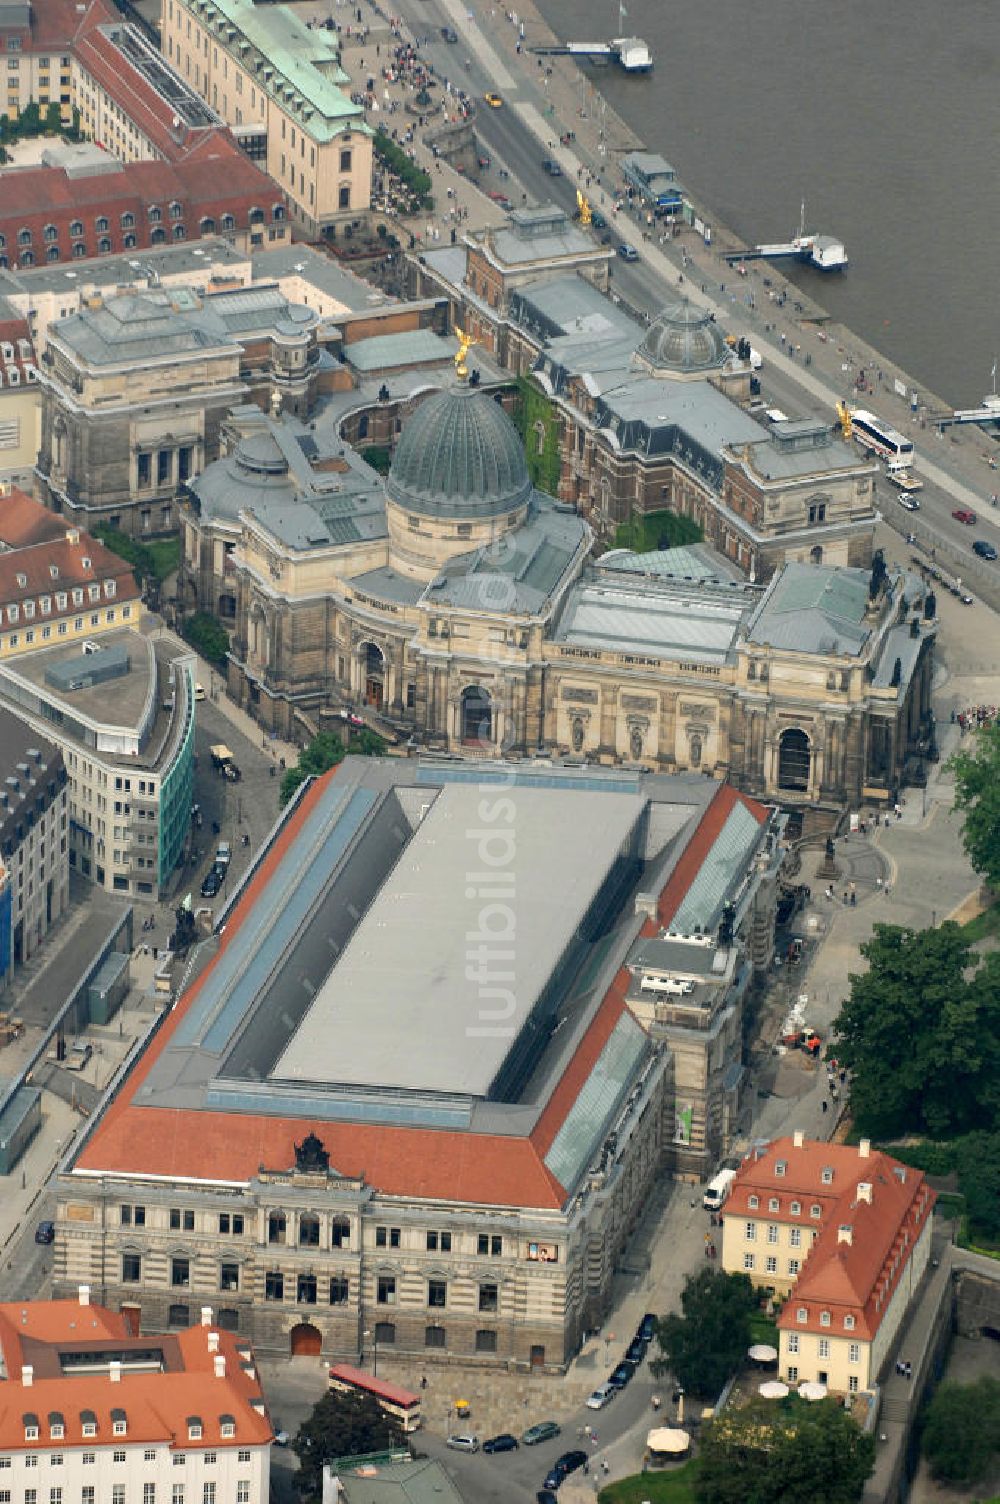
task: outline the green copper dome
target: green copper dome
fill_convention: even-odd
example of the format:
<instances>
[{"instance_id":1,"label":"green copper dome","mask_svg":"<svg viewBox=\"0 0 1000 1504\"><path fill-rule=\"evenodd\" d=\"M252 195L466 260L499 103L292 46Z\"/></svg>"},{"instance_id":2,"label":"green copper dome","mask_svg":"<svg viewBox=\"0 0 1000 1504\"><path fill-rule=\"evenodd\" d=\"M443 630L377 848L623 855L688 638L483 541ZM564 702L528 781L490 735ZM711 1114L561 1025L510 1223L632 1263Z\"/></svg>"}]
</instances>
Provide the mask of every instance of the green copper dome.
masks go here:
<instances>
[{"instance_id":1,"label":"green copper dome","mask_svg":"<svg viewBox=\"0 0 1000 1504\"><path fill-rule=\"evenodd\" d=\"M494 400L469 388L437 393L425 400L407 422L398 443L387 480L387 495L402 508L425 516L474 520L507 514L528 503L532 488L521 439L512 421Z\"/></svg>"}]
</instances>

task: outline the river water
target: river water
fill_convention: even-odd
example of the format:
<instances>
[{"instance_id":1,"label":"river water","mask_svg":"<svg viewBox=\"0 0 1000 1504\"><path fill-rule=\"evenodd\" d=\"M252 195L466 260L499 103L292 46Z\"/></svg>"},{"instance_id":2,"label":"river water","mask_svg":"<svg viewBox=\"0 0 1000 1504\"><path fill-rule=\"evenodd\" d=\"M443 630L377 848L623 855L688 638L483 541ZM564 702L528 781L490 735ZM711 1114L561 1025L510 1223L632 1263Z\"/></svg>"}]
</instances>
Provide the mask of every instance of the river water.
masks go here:
<instances>
[{"instance_id":1,"label":"river water","mask_svg":"<svg viewBox=\"0 0 1000 1504\"><path fill-rule=\"evenodd\" d=\"M648 147L667 156L698 203L748 243L785 241L798 231L801 200L805 199L807 229L834 235L846 244L851 264L844 275L827 275L784 261L782 269L839 320L904 368L920 385L955 406L975 406L992 386L991 368L1000 354L1000 9L997 0L845 0L833 5L801 0L627 0L626 32L644 37L654 53L654 73L632 79L613 68L583 70ZM550 26L562 40L604 40L618 33L618 0L535 0Z\"/></svg>"}]
</instances>

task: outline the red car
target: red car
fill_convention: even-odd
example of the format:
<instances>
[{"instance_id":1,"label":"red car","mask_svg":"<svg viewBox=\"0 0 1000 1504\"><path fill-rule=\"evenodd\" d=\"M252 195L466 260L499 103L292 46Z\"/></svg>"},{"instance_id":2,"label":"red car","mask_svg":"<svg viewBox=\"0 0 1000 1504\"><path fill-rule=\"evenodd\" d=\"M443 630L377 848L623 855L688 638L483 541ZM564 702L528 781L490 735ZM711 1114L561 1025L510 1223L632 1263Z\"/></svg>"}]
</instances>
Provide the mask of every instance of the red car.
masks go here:
<instances>
[{"instance_id":1,"label":"red car","mask_svg":"<svg viewBox=\"0 0 1000 1504\"><path fill-rule=\"evenodd\" d=\"M966 509L956 509L951 513L954 519L966 525L974 525L977 521L977 516L973 511Z\"/></svg>"}]
</instances>

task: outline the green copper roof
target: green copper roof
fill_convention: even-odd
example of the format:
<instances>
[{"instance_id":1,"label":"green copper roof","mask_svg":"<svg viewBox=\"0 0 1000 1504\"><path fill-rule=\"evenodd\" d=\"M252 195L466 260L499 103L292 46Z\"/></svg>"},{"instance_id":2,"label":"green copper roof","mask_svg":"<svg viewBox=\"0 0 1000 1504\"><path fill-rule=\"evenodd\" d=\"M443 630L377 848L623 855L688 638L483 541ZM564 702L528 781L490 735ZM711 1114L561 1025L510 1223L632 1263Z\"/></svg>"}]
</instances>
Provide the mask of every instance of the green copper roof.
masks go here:
<instances>
[{"instance_id":1,"label":"green copper roof","mask_svg":"<svg viewBox=\"0 0 1000 1504\"><path fill-rule=\"evenodd\" d=\"M248 0L178 0L207 25L221 46L258 80L259 87L302 124L307 135L318 141L327 141L346 128L371 134L360 108L349 97L349 78L340 65L336 34L321 27L310 28L285 5L254 5ZM235 28L236 36L230 36L230 28Z\"/></svg>"},{"instance_id":2,"label":"green copper roof","mask_svg":"<svg viewBox=\"0 0 1000 1504\"><path fill-rule=\"evenodd\" d=\"M532 489L523 447L515 426L496 401L469 388L439 392L427 398L405 424L387 480L388 495L406 510L429 516L474 519L502 515L528 503Z\"/></svg>"}]
</instances>

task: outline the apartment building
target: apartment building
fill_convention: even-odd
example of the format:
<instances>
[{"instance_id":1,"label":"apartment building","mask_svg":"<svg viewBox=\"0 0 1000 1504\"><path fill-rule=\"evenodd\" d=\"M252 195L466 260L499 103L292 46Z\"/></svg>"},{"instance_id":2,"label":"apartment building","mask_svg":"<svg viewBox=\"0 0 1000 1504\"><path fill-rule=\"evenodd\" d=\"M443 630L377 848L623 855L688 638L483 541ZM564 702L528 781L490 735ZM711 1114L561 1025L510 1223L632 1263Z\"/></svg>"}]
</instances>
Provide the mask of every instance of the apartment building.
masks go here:
<instances>
[{"instance_id":1,"label":"apartment building","mask_svg":"<svg viewBox=\"0 0 1000 1504\"><path fill-rule=\"evenodd\" d=\"M748 1156L741 1164L724 1209L722 1260L726 1272L742 1272L783 1301L779 1318L779 1377L789 1383L818 1382L837 1394L865 1392L879 1381L908 1307L929 1262L934 1194L920 1172L901 1164L863 1140L856 1146L809 1140L798 1131Z\"/></svg>"},{"instance_id":2,"label":"apartment building","mask_svg":"<svg viewBox=\"0 0 1000 1504\"><path fill-rule=\"evenodd\" d=\"M67 774L61 750L9 711L0 706L0 853L9 885L9 906L0 907L3 932L0 936L0 985L7 981L17 966L32 956L68 903L69 878Z\"/></svg>"},{"instance_id":3,"label":"apartment building","mask_svg":"<svg viewBox=\"0 0 1000 1504\"><path fill-rule=\"evenodd\" d=\"M176 1333L139 1335L127 1311L120 1313L90 1303L90 1289L82 1285L74 1299L0 1304L0 1346L4 1361L0 1377L0 1497L21 1504L229 1504L267 1504L269 1493L271 1428L251 1347L213 1326L211 1309L202 1310L199 1323Z\"/></svg>"},{"instance_id":4,"label":"apartment building","mask_svg":"<svg viewBox=\"0 0 1000 1504\"><path fill-rule=\"evenodd\" d=\"M304 238L339 238L364 225L370 205L373 132L365 121L363 108L351 100L333 31L308 27L284 5L253 5L250 0L165 0L162 19L164 55L172 66L230 126L249 157L262 165L287 198L294 221Z\"/></svg>"}]
</instances>

